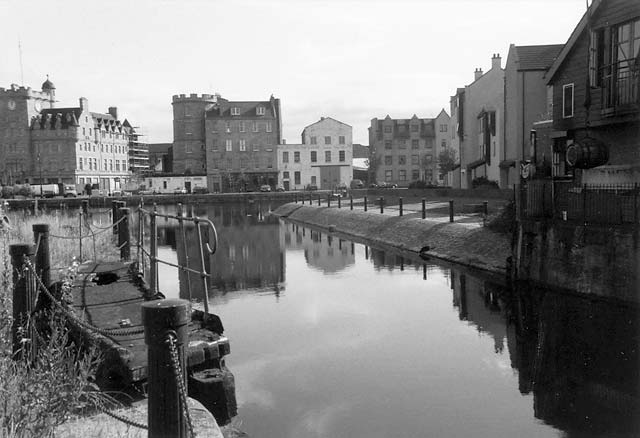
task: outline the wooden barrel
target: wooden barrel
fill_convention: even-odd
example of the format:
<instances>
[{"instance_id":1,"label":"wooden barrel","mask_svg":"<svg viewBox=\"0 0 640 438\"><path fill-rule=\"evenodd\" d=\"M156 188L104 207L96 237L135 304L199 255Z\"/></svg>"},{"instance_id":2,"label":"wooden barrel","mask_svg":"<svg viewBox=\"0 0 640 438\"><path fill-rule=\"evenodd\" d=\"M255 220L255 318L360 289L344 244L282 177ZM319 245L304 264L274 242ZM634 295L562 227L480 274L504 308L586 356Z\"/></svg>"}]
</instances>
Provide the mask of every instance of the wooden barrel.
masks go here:
<instances>
[{"instance_id":1,"label":"wooden barrel","mask_svg":"<svg viewBox=\"0 0 640 438\"><path fill-rule=\"evenodd\" d=\"M588 137L577 141L573 144L567 147L566 154L566 160L569 165L581 169L590 169L607 163L609 158L608 148L605 144L598 140L593 138Z\"/></svg>"}]
</instances>

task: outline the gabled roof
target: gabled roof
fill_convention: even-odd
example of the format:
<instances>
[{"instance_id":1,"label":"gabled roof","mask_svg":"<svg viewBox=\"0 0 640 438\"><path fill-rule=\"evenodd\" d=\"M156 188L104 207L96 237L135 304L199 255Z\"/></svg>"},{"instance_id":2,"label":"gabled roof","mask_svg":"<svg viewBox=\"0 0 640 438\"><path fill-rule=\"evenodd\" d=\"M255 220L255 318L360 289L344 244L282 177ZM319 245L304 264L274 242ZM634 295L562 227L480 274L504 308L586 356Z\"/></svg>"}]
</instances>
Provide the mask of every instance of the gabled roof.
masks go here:
<instances>
[{"instance_id":1,"label":"gabled roof","mask_svg":"<svg viewBox=\"0 0 640 438\"><path fill-rule=\"evenodd\" d=\"M303 130L303 131L312 126L319 123L323 122L327 120L331 120L333 121L349 127L351 127L351 125L349 125L343 122L337 120L331 117L320 117L322 118L318 121L306 126Z\"/></svg>"},{"instance_id":2,"label":"gabled roof","mask_svg":"<svg viewBox=\"0 0 640 438\"><path fill-rule=\"evenodd\" d=\"M564 44L555 44L551 45L514 46L519 71L526 70L547 70L552 64L564 46Z\"/></svg>"},{"instance_id":3,"label":"gabled roof","mask_svg":"<svg viewBox=\"0 0 640 438\"><path fill-rule=\"evenodd\" d=\"M545 76L546 84L549 84L564 61L567 56L586 27L590 18L590 15L593 15L602 2L601 0L593 0L589 8L582 17L570 36L567 42L562 49L549 69Z\"/></svg>"}]
</instances>

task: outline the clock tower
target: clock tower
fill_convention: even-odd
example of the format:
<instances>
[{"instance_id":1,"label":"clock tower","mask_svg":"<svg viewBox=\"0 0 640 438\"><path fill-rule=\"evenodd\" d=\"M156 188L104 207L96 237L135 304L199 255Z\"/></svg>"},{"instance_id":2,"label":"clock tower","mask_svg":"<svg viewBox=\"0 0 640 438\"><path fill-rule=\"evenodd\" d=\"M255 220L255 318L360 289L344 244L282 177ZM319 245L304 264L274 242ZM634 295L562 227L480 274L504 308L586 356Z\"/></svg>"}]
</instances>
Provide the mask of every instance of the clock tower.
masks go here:
<instances>
[{"instance_id":1,"label":"clock tower","mask_svg":"<svg viewBox=\"0 0 640 438\"><path fill-rule=\"evenodd\" d=\"M31 147L31 134L30 127L32 119L39 114L42 109L55 107L55 86L48 78L42 85L42 91L38 91L13 84L8 89L0 88L0 182L4 184L15 184L29 182L35 158Z\"/></svg>"}]
</instances>

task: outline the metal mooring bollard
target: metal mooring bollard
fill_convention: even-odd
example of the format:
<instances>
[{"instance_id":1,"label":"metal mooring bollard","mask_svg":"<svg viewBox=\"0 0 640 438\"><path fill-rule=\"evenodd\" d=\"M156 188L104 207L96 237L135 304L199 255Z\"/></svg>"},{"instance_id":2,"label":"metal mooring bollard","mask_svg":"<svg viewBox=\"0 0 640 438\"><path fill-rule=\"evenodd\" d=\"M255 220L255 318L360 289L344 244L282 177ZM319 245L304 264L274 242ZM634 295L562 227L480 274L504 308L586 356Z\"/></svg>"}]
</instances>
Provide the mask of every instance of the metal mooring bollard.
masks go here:
<instances>
[{"instance_id":1,"label":"metal mooring bollard","mask_svg":"<svg viewBox=\"0 0 640 438\"><path fill-rule=\"evenodd\" d=\"M122 220L119 225L118 230L118 246L120 249L120 256L121 260L126 261L130 260L130 235L129 231L130 213L130 209L125 207L119 209L119 215Z\"/></svg>"},{"instance_id":2,"label":"metal mooring bollard","mask_svg":"<svg viewBox=\"0 0 640 438\"><path fill-rule=\"evenodd\" d=\"M399 199L399 216L403 216L403 199L401 196Z\"/></svg>"},{"instance_id":3,"label":"metal mooring bollard","mask_svg":"<svg viewBox=\"0 0 640 438\"><path fill-rule=\"evenodd\" d=\"M112 202L112 224L116 224L118 219L118 210L119 206L118 201L114 200ZM113 225L113 234L117 234L118 230L117 225Z\"/></svg>"},{"instance_id":4,"label":"metal mooring bollard","mask_svg":"<svg viewBox=\"0 0 640 438\"><path fill-rule=\"evenodd\" d=\"M322 196L318 195L317 204L319 206L321 206L321 197Z\"/></svg>"},{"instance_id":5,"label":"metal mooring bollard","mask_svg":"<svg viewBox=\"0 0 640 438\"><path fill-rule=\"evenodd\" d=\"M422 202L422 219L425 219L426 217L426 201L423 197Z\"/></svg>"},{"instance_id":6,"label":"metal mooring bollard","mask_svg":"<svg viewBox=\"0 0 640 438\"><path fill-rule=\"evenodd\" d=\"M148 438L170 437L188 438L188 420L184 415L189 407L183 405L180 392L184 390L184 400L186 401L187 391L185 345L188 341L188 324L191 318L191 311L189 301L176 299L166 299L147 302L142 304L142 319L148 352ZM169 335L173 337L175 348L173 354L168 339ZM181 374L177 379L175 373L177 366Z\"/></svg>"},{"instance_id":7,"label":"metal mooring bollard","mask_svg":"<svg viewBox=\"0 0 640 438\"><path fill-rule=\"evenodd\" d=\"M366 212L368 208L367 203L367 198L368 197L364 196L364 211Z\"/></svg>"},{"instance_id":8,"label":"metal mooring bollard","mask_svg":"<svg viewBox=\"0 0 640 438\"><path fill-rule=\"evenodd\" d=\"M384 213L384 198L382 197L379 198L380 208L380 212L381 214Z\"/></svg>"},{"instance_id":9,"label":"metal mooring bollard","mask_svg":"<svg viewBox=\"0 0 640 438\"><path fill-rule=\"evenodd\" d=\"M454 202L455 201L451 200L449 202L449 220L450 222L454 222Z\"/></svg>"},{"instance_id":10,"label":"metal mooring bollard","mask_svg":"<svg viewBox=\"0 0 640 438\"><path fill-rule=\"evenodd\" d=\"M339 196L338 199L338 207L340 210L341 206L341 196Z\"/></svg>"},{"instance_id":11,"label":"metal mooring bollard","mask_svg":"<svg viewBox=\"0 0 640 438\"><path fill-rule=\"evenodd\" d=\"M353 198L350 194L350 210L353 210Z\"/></svg>"},{"instance_id":12,"label":"metal mooring bollard","mask_svg":"<svg viewBox=\"0 0 640 438\"><path fill-rule=\"evenodd\" d=\"M331 194L328 194L327 197L327 207L330 207L331 198Z\"/></svg>"},{"instance_id":13,"label":"metal mooring bollard","mask_svg":"<svg viewBox=\"0 0 640 438\"><path fill-rule=\"evenodd\" d=\"M33 277L30 272L23 270L25 255L32 263L34 258L35 246L27 244L15 244L9 246L9 251L11 258L13 277L13 319L12 328L13 356L15 360L22 356L23 338L29 336L22 333L25 323L35 308L37 295Z\"/></svg>"},{"instance_id":14,"label":"metal mooring bollard","mask_svg":"<svg viewBox=\"0 0 640 438\"><path fill-rule=\"evenodd\" d=\"M49 237L49 224L34 224L32 228L34 235L34 242L36 246L35 263L36 272L40 277L45 286L49 287L51 283L50 266Z\"/></svg>"},{"instance_id":15,"label":"metal mooring bollard","mask_svg":"<svg viewBox=\"0 0 640 438\"><path fill-rule=\"evenodd\" d=\"M483 201L483 212L486 217L488 214L488 201Z\"/></svg>"}]
</instances>

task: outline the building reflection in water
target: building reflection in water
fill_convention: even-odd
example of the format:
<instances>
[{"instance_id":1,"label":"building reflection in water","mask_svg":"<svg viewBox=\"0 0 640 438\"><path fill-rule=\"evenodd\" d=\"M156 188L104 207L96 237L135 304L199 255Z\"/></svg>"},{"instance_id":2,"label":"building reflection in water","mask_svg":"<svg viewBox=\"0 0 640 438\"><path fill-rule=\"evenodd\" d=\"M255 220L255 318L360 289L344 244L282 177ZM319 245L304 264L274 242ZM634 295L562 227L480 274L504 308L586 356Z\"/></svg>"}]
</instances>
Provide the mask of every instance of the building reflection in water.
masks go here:
<instances>
[{"instance_id":1,"label":"building reflection in water","mask_svg":"<svg viewBox=\"0 0 640 438\"><path fill-rule=\"evenodd\" d=\"M354 243L315 230L307 229L296 224L289 223L283 221L281 224L281 234L284 238L282 243L287 250L294 251L304 251L305 260L308 265L326 274L331 274L339 272L351 265L355 265L355 247Z\"/></svg>"},{"instance_id":2,"label":"building reflection in water","mask_svg":"<svg viewBox=\"0 0 640 438\"><path fill-rule=\"evenodd\" d=\"M452 272L453 304L458 310L459 318L473 324L479 331L493 337L495 354L503 354L507 346L512 368L518 371L519 389L522 394L533 393L533 409L535 417L550 425L566 432L566 437L601 436L640 436L640 358L638 349L640 345L638 309L603 301L532 289L522 289L512 292L508 289L459 272Z\"/></svg>"},{"instance_id":3,"label":"building reflection in water","mask_svg":"<svg viewBox=\"0 0 640 438\"><path fill-rule=\"evenodd\" d=\"M211 276L208 282L209 296L217 293L224 294L228 292L260 289L273 292L277 295L284 291L285 271L285 256L284 249L281 245L279 220L257 204L240 205L207 205L205 211L196 211L199 216L208 218L215 224L218 235L218 248L213 256L204 251L204 263ZM186 222L182 233L175 219L163 226L159 224L159 236L176 251L178 263L196 270L201 270L201 260L197 229L193 224ZM204 284L199 274L179 271L180 298L188 299L190 287L192 299L200 300L204 298ZM203 242L210 242L212 238L207 227L201 227Z\"/></svg>"}]
</instances>

